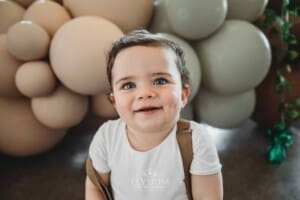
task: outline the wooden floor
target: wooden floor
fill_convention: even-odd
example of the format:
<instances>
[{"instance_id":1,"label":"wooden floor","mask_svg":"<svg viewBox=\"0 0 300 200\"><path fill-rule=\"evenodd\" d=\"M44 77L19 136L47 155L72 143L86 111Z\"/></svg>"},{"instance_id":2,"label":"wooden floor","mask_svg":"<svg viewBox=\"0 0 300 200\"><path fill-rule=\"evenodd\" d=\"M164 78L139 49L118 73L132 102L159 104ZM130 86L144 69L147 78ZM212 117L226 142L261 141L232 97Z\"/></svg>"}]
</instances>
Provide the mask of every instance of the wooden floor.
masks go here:
<instances>
[{"instance_id":1,"label":"wooden floor","mask_svg":"<svg viewBox=\"0 0 300 200\"><path fill-rule=\"evenodd\" d=\"M249 121L240 128L235 130L222 130L212 128L212 135L218 149L221 161L223 166L222 170L224 182L224 199L227 200L300 200L300 132L295 131L294 136L294 145L288 151L288 158L282 165L273 165L266 162L264 156L268 142L268 138L258 128L254 122ZM85 174L84 163L87 155L89 144L95 132L97 124L90 128L78 127L71 129L64 139L55 148L41 155L25 158L15 158L0 154L0 200L84 200L84 184Z\"/></svg>"}]
</instances>

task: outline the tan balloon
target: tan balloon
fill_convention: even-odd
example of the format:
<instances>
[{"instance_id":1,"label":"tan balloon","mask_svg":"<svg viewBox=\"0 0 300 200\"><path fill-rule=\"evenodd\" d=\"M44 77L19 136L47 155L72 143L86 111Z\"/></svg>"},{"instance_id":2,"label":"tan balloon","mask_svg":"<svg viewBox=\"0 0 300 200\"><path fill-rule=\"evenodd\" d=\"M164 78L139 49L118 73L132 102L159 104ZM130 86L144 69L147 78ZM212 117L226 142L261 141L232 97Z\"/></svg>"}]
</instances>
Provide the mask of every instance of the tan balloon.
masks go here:
<instances>
[{"instance_id":1,"label":"tan balloon","mask_svg":"<svg viewBox=\"0 0 300 200\"><path fill-rule=\"evenodd\" d=\"M173 33L173 32L168 21L166 10L166 0L156 0L158 1L154 1L154 11L153 16L151 20L151 22L148 28L149 31L153 33Z\"/></svg>"},{"instance_id":2,"label":"tan balloon","mask_svg":"<svg viewBox=\"0 0 300 200\"><path fill-rule=\"evenodd\" d=\"M195 116L198 121L203 121L215 127L222 128L236 128L249 119L254 110L255 106L255 91L253 90L248 91L234 95L230 96L223 96L212 92L207 90L208 89L201 88L199 93L197 95L194 102Z\"/></svg>"},{"instance_id":3,"label":"tan balloon","mask_svg":"<svg viewBox=\"0 0 300 200\"><path fill-rule=\"evenodd\" d=\"M15 83L15 74L22 62L14 58L8 51L6 45L6 35L2 34L0 34L0 96L7 97L16 97L21 96L21 94L18 90Z\"/></svg>"},{"instance_id":4,"label":"tan balloon","mask_svg":"<svg viewBox=\"0 0 300 200\"><path fill-rule=\"evenodd\" d=\"M191 47L189 43L188 44L185 40L170 34L162 33L157 35L161 35L160 36L170 40L173 41L181 46L184 51L185 60L186 62L186 66L188 69L190 73L190 81L191 93L189 97L189 101L191 101L195 96L199 88L201 81L201 67L197 54L193 48Z\"/></svg>"},{"instance_id":5,"label":"tan balloon","mask_svg":"<svg viewBox=\"0 0 300 200\"><path fill-rule=\"evenodd\" d=\"M33 62L28 62L21 65L16 74L15 80L18 90L24 95L28 97L33 97L44 96L50 94L55 88L56 83L56 79L54 74L50 66L47 62L41 61L31 61Z\"/></svg>"},{"instance_id":6,"label":"tan balloon","mask_svg":"<svg viewBox=\"0 0 300 200\"><path fill-rule=\"evenodd\" d=\"M258 85L265 77L269 70L271 62L271 51L269 43L265 36L261 31L251 24L245 21L237 20L228 20L217 33L210 37L195 44L202 65L203 81L204 86L215 92L223 94L233 94L238 93L252 89Z\"/></svg>"},{"instance_id":7,"label":"tan balloon","mask_svg":"<svg viewBox=\"0 0 300 200\"><path fill-rule=\"evenodd\" d=\"M46 127L39 123L35 118L32 113L30 106L30 100L23 98L12 98L10 99L0 98L0 125L1 129L0 134L0 152L10 155L15 156L30 156L38 154L46 151L52 148L63 138L66 133L66 130L54 130Z\"/></svg>"},{"instance_id":8,"label":"tan balloon","mask_svg":"<svg viewBox=\"0 0 300 200\"><path fill-rule=\"evenodd\" d=\"M24 15L25 10L23 7L16 3L12 1L8 0L1 0L0 3L0 34L2 33L6 33L11 26L22 19L23 13Z\"/></svg>"},{"instance_id":9,"label":"tan balloon","mask_svg":"<svg viewBox=\"0 0 300 200\"><path fill-rule=\"evenodd\" d=\"M100 94L93 96L91 100L91 105L93 113L97 116L107 118L114 118L118 116L118 114L115 109L111 102L108 99L107 94Z\"/></svg>"},{"instance_id":10,"label":"tan balloon","mask_svg":"<svg viewBox=\"0 0 300 200\"><path fill-rule=\"evenodd\" d=\"M268 1L269 0L227 0L228 2L228 11L227 18L230 19L237 19L249 21L251 22L254 21L260 17L263 13L267 5Z\"/></svg>"},{"instance_id":11,"label":"tan balloon","mask_svg":"<svg viewBox=\"0 0 300 200\"><path fill-rule=\"evenodd\" d=\"M32 109L35 116L41 123L48 127L58 129L69 128L78 124L82 121L86 114L88 109L88 97L77 94L63 87L60 87L48 96L40 97L36 97L32 98L31 103Z\"/></svg>"},{"instance_id":12,"label":"tan balloon","mask_svg":"<svg viewBox=\"0 0 300 200\"><path fill-rule=\"evenodd\" d=\"M122 31L127 32L140 28L147 27L150 21L152 16L153 6L153 2L150 0L126 0L128 1L120 0L115 0L111 1L103 0L64 0L63 3L66 8L71 12L74 17L83 16L99 16L111 21L115 24L120 27Z\"/></svg>"},{"instance_id":13,"label":"tan balloon","mask_svg":"<svg viewBox=\"0 0 300 200\"><path fill-rule=\"evenodd\" d=\"M60 4L53 1L47 0L39 0L37 1L36 1L32 4L28 8L24 14L23 19L27 20L32 21L37 24L44 28L48 33L51 36L53 36L60 26L70 20L71 18L67 10L61 5Z\"/></svg>"},{"instance_id":14,"label":"tan balloon","mask_svg":"<svg viewBox=\"0 0 300 200\"><path fill-rule=\"evenodd\" d=\"M184 38L194 40L203 38L208 36L217 30L223 23L225 19L227 12L227 0L191 0L187 1L181 0L165 0L166 4L168 20L173 31Z\"/></svg>"},{"instance_id":15,"label":"tan balloon","mask_svg":"<svg viewBox=\"0 0 300 200\"><path fill-rule=\"evenodd\" d=\"M44 58L47 54L49 48L50 38L47 32L43 28L36 24L30 21L20 21L12 26L8 31L7 36L7 46L10 53L17 58L21 60L28 61L40 59Z\"/></svg>"},{"instance_id":16,"label":"tan balloon","mask_svg":"<svg viewBox=\"0 0 300 200\"><path fill-rule=\"evenodd\" d=\"M112 42L120 38L123 34L119 28L110 22L100 17L78 17L64 24L56 33L53 38L50 48L50 61L56 75L65 86L76 92L83 94L88 94L92 95L107 91L109 90L109 84L106 75L106 59L109 49L111 48Z\"/></svg>"}]
</instances>

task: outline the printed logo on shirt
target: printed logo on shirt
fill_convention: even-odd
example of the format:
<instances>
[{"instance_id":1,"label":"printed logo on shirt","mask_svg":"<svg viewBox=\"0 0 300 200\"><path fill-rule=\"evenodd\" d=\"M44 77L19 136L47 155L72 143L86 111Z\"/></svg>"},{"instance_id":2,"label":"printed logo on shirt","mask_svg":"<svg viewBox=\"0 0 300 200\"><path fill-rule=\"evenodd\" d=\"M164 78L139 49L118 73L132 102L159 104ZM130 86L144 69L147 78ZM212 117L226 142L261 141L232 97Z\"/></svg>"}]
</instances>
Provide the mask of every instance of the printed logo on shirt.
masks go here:
<instances>
[{"instance_id":1,"label":"printed logo on shirt","mask_svg":"<svg viewBox=\"0 0 300 200\"><path fill-rule=\"evenodd\" d=\"M131 179L131 184L138 189L148 189L146 190L153 189L163 189L167 187L169 183L169 179L164 177L159 177L156 172L155 172L150 168L145 170L144 170L142 174L140 174L135 177Z\"/></svg>"}]
</instances>

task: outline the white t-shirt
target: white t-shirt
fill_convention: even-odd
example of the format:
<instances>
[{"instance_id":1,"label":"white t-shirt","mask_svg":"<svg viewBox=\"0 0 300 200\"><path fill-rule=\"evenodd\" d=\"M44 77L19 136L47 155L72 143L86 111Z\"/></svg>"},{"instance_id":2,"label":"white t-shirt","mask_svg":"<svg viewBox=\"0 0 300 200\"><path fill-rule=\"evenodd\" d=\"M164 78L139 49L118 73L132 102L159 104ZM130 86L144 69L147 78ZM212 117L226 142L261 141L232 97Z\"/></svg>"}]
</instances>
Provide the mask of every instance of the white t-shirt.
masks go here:
<instances>
[{"instance_id":1,"label":"white t-shirt","mask_svg":"<svg viewBox=\"0 0 300 200\"><path fill-rule=\"evenodd\" d=\"M135 200L186 200L187 198L184 180L184 172L182 160L176 137L176 126L162 143L148 151L144 152L137 151L132 148L127 138L125 123L120 119L108 121L101 126L93 138L89 151L89 155L92 160L94 168L101 173L111 172L111 184L115 200L126 200L130 199ZM221 167L215 146L209 136L205 125L190 121L190 127L192 130L193 152L193 159L191 164L190 173L197 175L208 175L220 172Z\"/></svg>"}]
</instances>

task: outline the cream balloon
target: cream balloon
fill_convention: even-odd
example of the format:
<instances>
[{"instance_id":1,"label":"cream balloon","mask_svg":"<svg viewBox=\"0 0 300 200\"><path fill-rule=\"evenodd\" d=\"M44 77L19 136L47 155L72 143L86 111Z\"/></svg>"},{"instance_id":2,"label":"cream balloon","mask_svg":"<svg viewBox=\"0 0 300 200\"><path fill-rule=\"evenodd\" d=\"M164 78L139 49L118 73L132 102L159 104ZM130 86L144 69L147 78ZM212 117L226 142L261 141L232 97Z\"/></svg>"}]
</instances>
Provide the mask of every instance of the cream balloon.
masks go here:
<instances>
[{"instance_id":1,"label":"cream balloon","mask_svg":"<svg viewBox=\"0 0 300 200\"><path fill-rule=\"evenodd\" d=\"M255 106L255 90L250 90L245 92L230 96L223 96L212 92L207 90L208 89L201 88L199 93L197 95L194 102L195 116L198 121L203 121L215 127L222 128L236 128L244 122L249 119L254 110Z\"/></svg>"},{"instance_id":2,"label":"cream balloon","mask_svg":"<svg viewBox=\"0 0 300 200\"><path fill-rule=\"evenodd\" d=\"M97 116L105 118L114 118L118 116L118 114L115 109L111 102L108 99L107 94L102 94L104 93L96 95L91 98L91 106L93 113Z\"/></svg>"},{"instance_id":3,"label":"cream balloon","mask_svg":"<svg viewBox=\"0 0 300 200\"><path fill-rule=\"evenodd\" d=\"M64 136L66 134L66 130L54 130L44 126L37 121L33 115L30 106L30 100L23 98L0 98L0 125L1 129L0 138L0 152L10 155L15 156L30 156L38 154L46 151L54 147Z\"/></svg>"},{"instance_id":4,"label":"cream balloon","mask_svg":"<svg viewBox=\"0 0 300 200\"><path fill-rule=\"evenodd\" d=\"M56 82L56 78L50 66L47 62L41 61L31 61L33 62L28 62L22 65L21 65L16 74L15 80L18 90L24 95L28 97L35 97L49 95L55 88Z\"/></svg>"},{"instance_id":5,"label":"cream balloon","mask_svg":"<svg viewBox=\"0 0 300 200\"><path fill-rule=\"evenodd\" d=\"M10 53L17 58L21 60L28 61L44 58L48 53L49 46L50 42L50 38L47 32L43 28L36 24L30 21L20 21L8 29L7 36L7 46Z\"/></svg>"},{"instance_id":6,"label":"cream balloon","mask_svg":"<svg viewBox=\"0 0 300 200\"><path fill-rule=\"evenodd\" d=\"M57 31L59 27L71 19L71 18L67 10L61 5L60 4L53 1L47 0L40 0L36 1L32 4L28 8L24 14L23 19L31 21L39 25L45 29L48 33L52 37L56 31Z\"/></svg>"},{"instance_id":7,"label":"cream balloon","mask_svg":"<svg viewBox=\"0 0 300 200\"><path fill-rule=\"evenodd\" d=\"M112 42L120 38L123 34L119 28L110 22L100 17L78 17L66 23L57 31L52 40L50 48L50 57L51 65L56 75L65 86L74 91L81 94L87 94L92 95L108 91L109 89L109 84L106 75L106 57L111 47Z\"/></svg>"},{"instance_id":8,"label":"cream balloon","mask_svg":"<svg viewBox=\"0 0 300 200\"><path fill-rule=\"evenodd\" d=\"M237 19L249 21L251 22L257 20L263 13L267 5L268 1L269 0L227 0L228 2L228 11L227 18L230 19Z\"/></svg>"},{"instance_id":9,"label":"cream balloon","mask_svg":"<svg viewBox=\"0 0 300 200\"><path fill-rule=\"evenodd\" d=\"M88 109L88 97L77 94L63 87L60 87L48 96L40 97L35 97L31 99L31 104L33 112L35 116L40 122L46 126L51 128L58 129L69 128L78 124L82 121L86 114Z\"/></svg>"},{"instance_id":10,"label":"cream balloon","mask_svg":"<svg viewBox=\"0 0 300 200\"><path fill-rule=\"evenodd\" d=\"M128 1L120 0L115 0L111 1L103 0L64 0L63 3L66 8L71 12L74 17L83 16L99 16L104 18L112 22L122 29L121 30L125 32L129 32L136 29L143 28L147 27L150 21L152 16L153 6L153 2L150 0L126 0Z\"/></svg>"},{"instance_id":11,"label":"cream balloon","mask_svg":"<svg viewBox=\"0 0 300 200\"><path fill-rule=\"evenodd\" d=\"M2 33L6 33L11 26L22 19L23 13L24 15L25 10L23 7L16 3L12 1L8 0L1 0L0 3L0 34Z\"/></svg>"},{"instance_id":12,"label":"cream balloon","mask_svg":"<svg viewBox=\"0 0 300 200\"><path fill-rule=\"evenodd\" d=\"M150 24L148 28L149 31L153 33L157 33L161 32L168 33L173 33L173 32L168 21L166 11L166 0L156 0L158 1L154 1L154 11L152 19Z\"/></svg>"},{"instance_id":13,"label":"cream balloon","mask_svg":"<svg viewBox=\"0 0 300 200\"><path fill-rule=\"evenodd\" d=\"M195 96L199 88L201 81L201 67L197 54L193 48L191 47L189 43L188 43L182 39L173 35L164 33L160 33L162 34L157 34L162 37L170 40L180 45L184 51L185 60L186 62L186 66L188 69L190 73L190 81L191 93L189 97L189 101L191 101Z\"/></svg>"},{"instance_id":14,"label":"cream balloon","mask_svg":"<svg viewBox=\"0 0 300 200\"><path fill-rule=\"evenodd\" d=\"M187 1L179 0L166 0L166 4L168 20L173 31L184 38L193 40L200 39L208 36L217 30L223 23L225 19L227 12L227 0L191 0Z\"/></svg>"},{"instance_id":15,"label":"cream balloon","mask_svg":"<svg viewBox=\"0 0 300 200\"><path fill-rule=\"evenodd\" d=\"M271 49L268 41L262 32L253 25L245 21L237 20L228 20L217 33L206 39L196 43L195 47L202 65L203 85L213 91L223 94L234 94L249 90L257 86L265 77L269 70L271 62Z\"/></svg>"},{"instance_id":16,"label":"cream balloon","mask_svg":"<svg viewBox=\"0 0 300 200\"><path fill-rule=\"evenodd\" d=\"M6 45L6 35L2 34L0 34L0 96L7 97L15 97L22 96L20 92L18 90L15 83L15 74L22 62L14 58L8 51Z\"/></svg>"}]
</instances>

